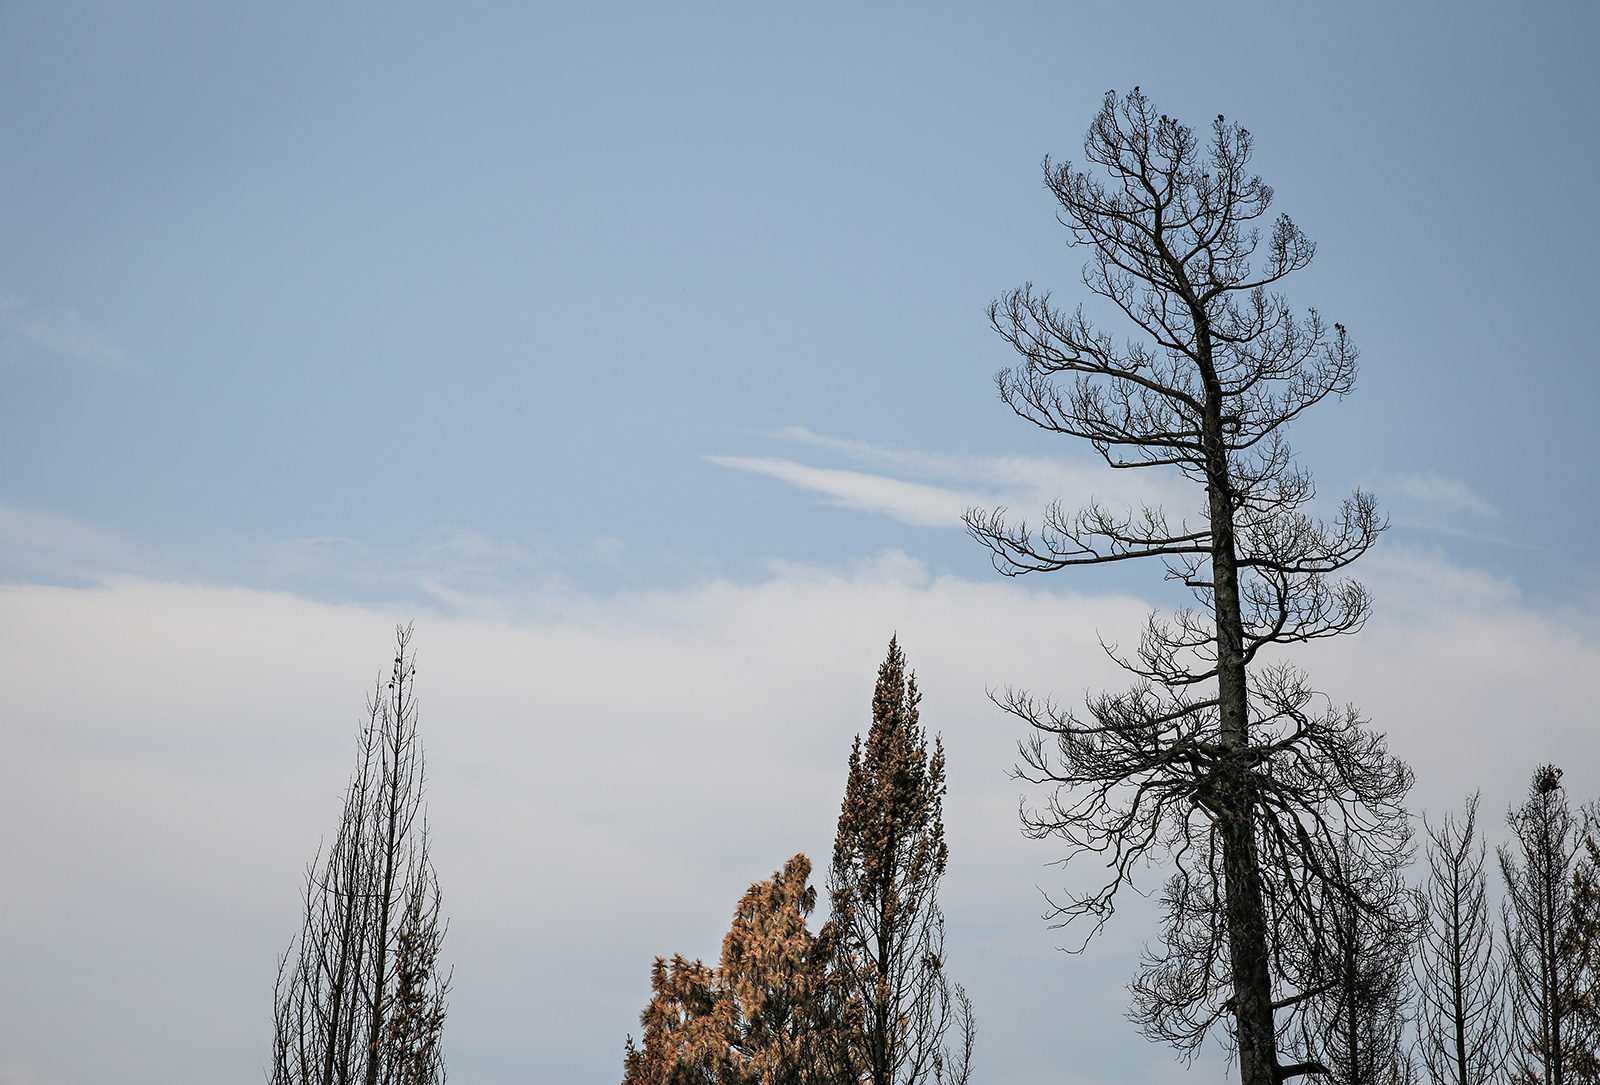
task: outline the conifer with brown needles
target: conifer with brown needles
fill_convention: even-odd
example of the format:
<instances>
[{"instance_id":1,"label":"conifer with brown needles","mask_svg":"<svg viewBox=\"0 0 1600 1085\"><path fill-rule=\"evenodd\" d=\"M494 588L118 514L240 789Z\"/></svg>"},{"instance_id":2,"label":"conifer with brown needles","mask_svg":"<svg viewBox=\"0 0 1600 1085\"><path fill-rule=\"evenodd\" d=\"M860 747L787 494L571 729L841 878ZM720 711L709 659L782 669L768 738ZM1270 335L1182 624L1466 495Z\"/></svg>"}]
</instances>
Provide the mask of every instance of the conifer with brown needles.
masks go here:
<instances>
[{"instance_id":1,"label":"conifer with brown needles","mask_svg":"<svg viewBox=\"0 0 1600 1085\"><path fill-rule=\"evenodd\" d=\"M965 1082L969 1076L973 1033L971 1006L963 990L949 981L944 970L944 926L936 892L949 860L941 816L946 773L942 741L936 736L931 755L918 718L919 692L896 638L879 670L872 703L872 725L864 742L857 736L849 760L849 773L837 831L829 888L836 942L834 976L852 1024L847 1052L852 1079L876 1085L908 1085L928 1081ZM961 1048L952 1055L944 1044L951 1025L957 1025Z\"/></svg>"},{"instance_id":2,"label":"conifer with brown needles","mask_svg":"<svg viewBox=\"0 0 1600 1085\"><path fill-rule=\"evenodd\" d=\"M808 882L812 865L803 854L794 856L770 880L754 883L740 900L716 969L678 956L653 962L651 1000L640 1016L644 1031L642 1047L627 1040L623 1085L835 1085L837 1081L825 997L830 928L813 937L805 922L817 895Z\"/></svg>"},{"instance_id":3,"label":"conifer with brown needles","mask_svg":"<svg viewBox=\"0 0 1600 1085\"><path fill-rule=\"evenodd\" d=\"M944 972L944 930L936 892L949 858L943 835L944 754L937 737L931 755L918 721L919 694L897 642L892 639L874 691L872 729L854 742L829 881L833 917L813 937L805 923L816 902L809 859L797 854L769 880L753 884L740 901L716 968L678 956L655 959L641 1045L627 1039L623 1085L967 1085L975 1035L969 998ZM954 1047L945 1045L953 1026Z\"/></svg>"}]
</instances>

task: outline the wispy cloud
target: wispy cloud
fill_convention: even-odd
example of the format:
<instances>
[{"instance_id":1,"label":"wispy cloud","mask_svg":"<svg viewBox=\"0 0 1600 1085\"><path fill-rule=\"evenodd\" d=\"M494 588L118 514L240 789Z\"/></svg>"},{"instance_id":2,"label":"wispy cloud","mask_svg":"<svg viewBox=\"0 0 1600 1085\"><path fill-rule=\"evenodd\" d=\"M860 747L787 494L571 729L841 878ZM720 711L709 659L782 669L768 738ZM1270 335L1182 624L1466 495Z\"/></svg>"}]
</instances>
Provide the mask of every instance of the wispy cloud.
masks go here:
<instances>
[{"instance_id":1,"label":"wispy cloud","mask_svg":"<svg viewBox=\"0 0 1600 1085\"><path fill-rule=\"evenodd\" d=\"M1464 513L1480 519L1492 519L1498 517L1499 511L1495 506L1472 491L1464 483L1435 473L1421 474L1408 473L1391 476L1381 484L1381 493L1418 503L1437 511L1449 513Z\"/></svg>"},{"instance_id":2,"label":"wispy cloud","mask_svg":"<svg viewBox=\"0 0 1600 1085\"><path fill-rule=\"evenodd\" d=\"M0 356L15 357L40 353L107 368L124 369L132 366L132 360L121 346L108 337L90 327L77 312L69 308L40 306L22 297L0 293Z\"/></svg>"},{"instance_id":3,"label":"wispy cloud","mask_svg":"<svg viewBox=\"0 0 1600 1085\"><path fill-rule=\"evenodd\" d=\"M803 426L789 426L767 433L771 438L805 445L838 454L856 462L882 470L899 472L917 477L931 477L977 481L996 481L995 471L1004 461L998 458L965 457L904 448L892 445L818 434Z\"/></svg>"},{"instance_id":4,"label":"wispy cloud","mask_svg":"<svg viewBox=\"0 0 1600 1085\"><path fill-rule=\"evenodd\" d=\"M0 577L55 582L95 582L110 576L136 572L149 574L150 564L134 545L114 532L53 513L0 505Z\"/></svg>"},{"instance_id":5,"label":"wispy cloud","mask_svg":"<svg viewBox=\"0 0 1600 1085\"><path fill-rule=\"evenodd\" d=\"M928 527L957 527L964 508L984 502L981 494L857 471L815 467L780 458L709 456L708 461L722 466L772 477L800 488L824 495L825 504L862 511L883 513L911 526Z\"/></svg>"},{"instance_id":6,"label":"wispy cloud","mask_svg":"<svg viewBox=\"0 0 1600 1085\"><path fill-rule=\"evenodd\" d=\"M256 590L287 591L337 604L406 606L439 617L516 618L563 613L573 600L598 581L617 591L630 585L695 583L718 574L721 565L713 555L683 553L664 548L641 550L612 535L560 540L543 535L499 536L448 524L407 537L376 540L330 535L260 539L215 530L199 537L192 530L165 537L135 537L110 527L50 511L0 504L0 584L110 585L131 576L196 584L232 584Z\"/></svg>"},{"instance_id":7,"label":"wispy cloud","mask_svg":"<svg viewBox=\"0 0 1600 1085\"><path fill-rule=\"evenodd\" d=\"M961 512L971 506L1008 508L1030 518L1058 498L1073 506L1095 499L1116 507L1161 505L1184 510L1195 498L1169 471L1114 472L1098 462L1023 456L978 456L945 454L818 434L797 425L765 434L772 439L807 446L854 463L861 470L821 466L781 457L706 456L708 461L732 469L761 474L823 496L825 504L889 516L911 526L942 528L961 526Z\"/></svg>"},{"instance_id":8,"label":"wispy cloud","mask_svg":"<svg viewBox=\"0 0 1600 1085\"><path fill-rule=\"evenodd\" d=\"M959 528L961 512L970 507L1005 508L1015 517L1036 522L1040 512L1058 499L1071 509L1095 500L1113 509L1159 507L1180 516L1194 508L1195 488L1167 469L1114 471L1096 459L948 454L822 434L797 425L760 433L765 438L816 451L806 459L846 460L852 467L844 468L778 456L706 456L709 463L766 476L820 496L823 504L887 516L913 527ZM1434 473L1397 473L1372 486L1399 525L1501 545L1520 545L1484 531L1498 517L1500 510L1461 481Z\"/></svg>"},{"instance_id":9,"label":"wispy cloud","mask_svg":"<svg viewBox=\"0 0 1600 1085\"><path fill-rule=\"evenodd\" d=\"M595 576L608 583L622 585L653 581L697 581L717 571L715 559L664 552L640 553L610 534L565 542L542 536L499 537L458 526L446 526L405 541L380 544L342 536L299 537L258 543L240 563L250 583L286 588L319 598L384 605L404 603L437 614L494 619L561 614Z\"/></svg>"},{"instance_id":10,"label":"wispy cloud","mask_svg":"<svg viewBox=\"0 0 1600 1085\"><path fill-rule=\"evenodd\" d=\"M268 581L322 589L333 588L336 594L417 597L453 613L487 614L499 608L489 605L496 600L504 604L567 590L553 545L546 540L493 538L469 529L446 527L410 545L375 545L342 536L301 537L269 542L256 549Z\"/></svg>"},{"instance_id":11,"label":"wispy cloud","mask_svg":"<svg viewBox=\"0 0 1600 1085\"><path fill-rule=\"evenodd\" d=\"M1531 550L1544 549L1540 541L1532 538L1517 538L1516 525L1505 524L1495 505L1459 480L1431 472L1421 473L1398 473L1378 479L1371 487L1397 527L1423 531L1434 535L1511 548Z\"/></svg>"}]
</instances>

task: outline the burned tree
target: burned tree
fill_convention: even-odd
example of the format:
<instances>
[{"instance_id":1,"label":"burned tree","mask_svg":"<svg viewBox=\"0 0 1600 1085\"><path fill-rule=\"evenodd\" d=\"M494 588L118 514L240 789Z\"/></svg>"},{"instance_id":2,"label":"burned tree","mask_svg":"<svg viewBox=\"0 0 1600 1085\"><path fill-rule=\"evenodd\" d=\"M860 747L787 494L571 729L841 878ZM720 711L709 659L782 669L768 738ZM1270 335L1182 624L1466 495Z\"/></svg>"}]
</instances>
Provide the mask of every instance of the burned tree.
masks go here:
<instances>
[{"instance_id":1,"label":"burned tree","mask_svg":"<svg viewBox=\"0 0 1600 1085\"><path fill-rule=\"evenodd\" d=\"M1582 843L1588 824L1572 811L1561 784L1561 769L1546 764L1535 772L1526 801L1507 815L1514 840L1499 847L1497 855L1506 890L1502 903L1502 921L1509 987L1512 1080L1519 1085L1559 1085L1593 1079L1595 1038L1586 1009L1586 951L1574 905L1574 891L1593 876L1584 870Z\"/></svg>"},{"instance_id":2,"label":"burned tree","mask_svg":"<svg viewBox=\"0 0 1600 1085\"><path fill-rule=\"evenodd\" d=\"M1600 804L1588 804L1581 810L1585 829L1581 855L1577 861L1571 884L1571 924L1562 948L1570 960L1572 972L1576 975L1576 1015L1579 1027L1575 1032L1585 1038L1585 1045L1573 1060L1574 1080L1592 1083L1600 1080L1600 843L1595 836L1600 827Z\"/></svg>"},{"instance_id":3,"label":"burned tree","mask_svg":"<svg viewBox=\"0 0 1600 1085\"><path fill-rule=\"evenodd\" d=\"M741 900L715 969L679 956L654 961L651 999L641 1016L643 1043L626 1042L624 1085L964 1085L969 1080L975 1034L970 1000L944 971L944 927L936 893L949 857L943 834L944 754L937 737L931 749L919 721L920 694L897 641L892 638L874 688L871 729L852 748L828 884L832 916L814 937L804 922L815 904L808 859L797 854L770 880L753 884Z\"/></svg>"},{"instance_id":4,"label":"burned tree","mask_svg":"<svg viewBox=\"0 0 1600 1085\"><path fill-rule=\"evenodd\" d=\"M1476 830L1477 794L1468 797L1462 819L1447 814L1438 828L1428 826L1425 922L1416 963L1419 1048L1424 1067L1433 1085L1486 1085L1501 1078L1505 1063L1500 966L1495 954L1492 918L1487 896L1486 846Z\"/></svg>"},{"instance_id":5,"label":"burned tree","mask_svg":"<svg viewBox=\"0 0 1600 1085\"><path fill-rule=\"evenodd\" d=\"M942 1080L963 1083L969 1078L973 1035L971 1007L963 990L944 971L944 924L936 893L949 859L941 815L945 788L943 744L936 736L931 753L919 720L920 693L896 639L892 639L878 673L872 704L872 724L864 743L858 734L852 750L828 884L836 943L832 972L834 996L844 1001L841 1016L853 1023L846 1034L847 1079L873 1085L911 1085ZM960 1050L945 1047L952 1025L956 1026Z\"/></svg>"},{"instance_id":6,"label":"burned tree","mask_svg":"<svg viewBox=\"0 0 1600 1085\"><path fill-rule=\"evenodd\" d=\"M357 768L345 792L344 807L333 843L308 868L304 885L302 929L280 963L275 990L275 1028L270 1079L271 1085L436 1085L445 1079L440 1044L450 977L439 973L438 955L444 933L438 884L430 858L424 800L424 757L418 732L410 626L397 630L397 646L389 677L378 681L359 737Z\"/></svg>"},{"instance_id":7,"label":"burned tree","mask_svg":"<svg viewBox=\"0 0 1600 1085\"><path fill-rule=\"evenodd\" d=\"M833 1085L844 1080L836 1076L835 1040L826 990L832 928L812 936L805 923L817 896L808 882L812 866L803 854L792 857L770 880L754 883L739 902L716 969L680 956L655 961L652 971L652 998L640 1017L644 1030L642 1045L626 1041L623 1085Z\"/></svg>"},{"instance_id":8,"label":"burned tree","mask_svg":"<svg viewBox=\"0 0 1600 1085\"><path fill-rule=\"evenodd\" d=\"M1093 697L1083 715L1011 689L998 702L1033 727L1018 773L1053 790L1044 807L1024 814L1026 832L1065 840L1069 856L1093 853L1110 866L1104 885L1057 901L1053 915L1101 929L1137 866L1151 859L1171 864L1163 937L1135 986L1135 1013L1149 1034L1192 1050L1227 1016L1243 1085L1271 1085L1316 1066L1281 1064L1277 1047L1314 987L1332 935L1322 917L1329 892L1358 910L1372 907L1327 858L1347 839L1365 868L1382 868L1404 839L1410 774L1352 708L1337 708L1314 691L1302 673L1263 652L1356 631L1369 613L1367 593L1338 574L1370 548L1384 526L1371 495L1357 491L1328 522L1310 516L1311 478L1294 464L1282 430L1308 408L1353 389L1357 353L1342 326L1293 311L1274 286L1311 261L1315 247L1285 215L1260 230L1273 190L1250 172L1251 134L1219 116L1206 139L1156 109L1137 88L1124 98L1110 93L1086 136L1085 157L1106 176L1045 160L1046 182L1071 241L1089 250L1084 284L1132 324L1126 343L1027 284L991 305L990 322L1022 358L997 376L1001 398L1019 416L1049 431L1083 439L1113 468L1175 471L1195 487L1191 510L1049 507L1037 532L1000 511L968 510L967 527L1008 576L1148 558L1164 562L1167 578L1189 588L1197 605L1148 621L1136 652L1112 655L1134 678L1130 691Z\"/></svg>"},{"instance_id":9,"label":"burned tree","mask_svg":"<svg viewBox=\"0 0 1600 1085\"><path fill-rule=\"evenodd\" d=\"M1415 1066L1407 1041L1407 1027L1411 1020L1412 956L1422 925L1424 910L1420 894L1406 886L1400 863L1411 858L1403 848L1388 857L1395 861L1387 868L1365 869L1351 865L1352 849L1342 848L1327 859L1337 875L1324 883L1324 924L1327 952L1320 954L1314 996L1308 999L1300 1028L1302 1048L1326 1066L1325 1085L1409 1085L1415 1078Z\"/></svg>"}]
</instances>

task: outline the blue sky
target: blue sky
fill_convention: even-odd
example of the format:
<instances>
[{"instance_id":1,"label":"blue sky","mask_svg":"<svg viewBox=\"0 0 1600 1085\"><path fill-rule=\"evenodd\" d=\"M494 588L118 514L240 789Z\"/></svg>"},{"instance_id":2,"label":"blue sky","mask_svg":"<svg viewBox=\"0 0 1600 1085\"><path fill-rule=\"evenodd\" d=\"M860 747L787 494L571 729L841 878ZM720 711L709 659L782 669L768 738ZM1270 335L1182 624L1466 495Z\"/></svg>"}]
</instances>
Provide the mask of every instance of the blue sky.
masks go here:
<instances>
[{"instance_id":1,"label":"blue sky","mask_svg":"<svg viewBox=\"0 0 1600 1085\"><path fill-rule=\"evenodd\" d=\"M1586 328L1598 227L1583 209L1596 163L1592 16L1581 6L1342 6L1336 19L1310 8L1104 5L777 10L600 6L581 12L481 5L469 12L194 5L6 5L0 45L6 215L0 227L4 378L0 499L117 533L162 573L274 582L260 549L286 540L331 537L410 550L451 529L539 546L591 587L715 569L743 577L765 556L837 558L884 545L907 546L974 573L983 559L960 538L832 512L706 461L708 454L827 459L768 436L791 425L834 437L958 455L1082 455L1006 416L988 381L1005 356L981 316L988 298L1027 279L1071 295L1080 259L1065 249L1036 165L1045 154L1071 158L1102 92L1138 82L1180 117L1235 116L1258 133L1258 166L1321 250L1289 294L1350 326L1365 354L1359 394L1307 421L1295 438L1327 489L1437 475L1467 489L1479 514L1425 537L1556 597L1587 570L1589 409L1600 385ZM621 541L630 557L614 570L580 560L597 537Z\"/></svg>"},{"instance_id":2,"label":"blue sky","mask_svg":"<svg viewBox=\"0 0 1600 1085\"><path fill-rule=\"evenodd\" d=\"M982 685L1028 679L1071 697L1095 671L1003 663L1052 653L1048 623L1007 628L1006 606L1125 617L1121 601L1166 602L1152 569L1002 587L953 520L961 505L1168 494L1163 480L1107 479L1076 449L1011 418L993 394L992 372L1009 361L982 315L989 298L1027 280L1076 300L1080 256L1066 249L1038 168L1043 156L1072 159L1104 91L1140 85L1164 109L1197 126L1222 112L1257 134L1257 167L1320 252L1285 292L1349 327L1364 355L1357 393L1308 417L1291 436L1327 496L1373 487L1395 521L1371 572L1380 611L1371 642L1424 653L1381 682L1336 650L1326 658L1386 728L1430 685L1486 737L1460 757L1496 779L1423 778L1431 802L1480 786L1502 803L1532 768L1491 757L1495 705L1527 704L1527 672L1545 676L1527 715L1553 757L1589 755L1578 677L1594 656L1597 359L1589 324L1600 287L1592 197L1600 155L1599 18L1587 4L1274 4L730 5L291 5L0 3L0 581L0 638L59 647L24 675L11 663L0 725L14 749L75 779L100 712L67 614L185 645L260 618L286 642L347 644L348 690L296 655L279 675L324 744L238 815L276 862L283 900L334 809L274 815L274 788L334 793L368 664L351 643L413 613L453 660L480 637L494 659L563 627L661 647L681 627L706 670L760 606L771 628L826 629L830 599L864 624L837 633L860 657L815 659L777 632L763 672L778 684L871 673L905 606L962 682L943 727L973 755L994 834L1010 833L1009 724L982 706ZM484 1026L513 995L458 994L456 1081L609 1080L654 952L710 953L739 891L803 845L726 856L702 839L674 858L719 888L667 912L706 929L581 943L617 968L561 1029ZM183 1081L252 1080L266 1048L247 997L268 980L243 946L286 944L283 914L244 910L216 941L239 995L230 1039ZM5 1084L157 1080L173 1034L147 1030L143 1055L59 1054L43 1022L35 1046L0 1032ZM772 712L814 732L818 791L795 835L820 855L861 690L845 684L827 724ZM126 727L127 780L153 755L195 664L157 653ZM532 660L491 711L549 737L585 725L580 699ZM1134 1058L1155 1081L1168 1058L1115 1024L1084 1027L1083 1081ZM42 879L50 853L82 844L47 788L20 810L36 837L11 859ZM254 763L276 726L266 715L182 776L199 796ZM1050 1077L1057 1047L991 1027L997 1082ZM1050 977L1067 968L1026 902L976 894ZM992 1020L1018 1017L1021 966L991 972ZM692 718L688 683L653 695L666 719ZM1503 684L1465 697L1459 659ZM685 740L683 771L732 763ZM1037 849L1019 863L1021 885L1053 876ZM595 844L589 877L631 855ZM1129 963L1107 951L1112 995ZM524 930L529 961L552 949ZM197 735L217 702L192 707Z\"/></svg>"}]
</instances>

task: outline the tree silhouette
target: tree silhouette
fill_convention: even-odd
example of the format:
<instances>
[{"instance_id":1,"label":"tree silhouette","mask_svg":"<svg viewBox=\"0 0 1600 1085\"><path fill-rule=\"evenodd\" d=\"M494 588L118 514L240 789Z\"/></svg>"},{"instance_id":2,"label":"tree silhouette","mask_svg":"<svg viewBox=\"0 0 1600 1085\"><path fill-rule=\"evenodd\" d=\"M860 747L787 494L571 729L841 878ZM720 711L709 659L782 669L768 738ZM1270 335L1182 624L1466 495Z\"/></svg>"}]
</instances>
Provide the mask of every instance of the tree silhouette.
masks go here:
<instances>
[{"instance_id":1,"label":"tree silhouette","mask_svg":"<svg viewBox=\"0 0 1600 1085\"><path fill-rule=\"evenodd\" d=\"M1500 1079L1505 1063L1500 966L1495 956L1492 918L1487 898L1486 847L1477 831L1478 794L1469 795L1461 820L1447 813L1438 829L1427 825L1426 917L1417 960L1419 1049L1432 1085L1483 1085Z\"/></svg>"},{"instance_id":2,"label":"tree silhouette","mask_svg":"<svg viewBox=\"0 0 1600 1085\"><path fill-rule=\"evenodd\" d=\"M1567 1085L1586 1079L1582 1071L1593 1063L1593 1037L1584 1008L1584 948L1574 912L1574 880L1583 878L1580 853L1585 825L1572 811L1561 784L1562 771L1550 764L1536 770L1525 803L1507 813L1514 840L1498 847L1497 855L1506 890L1501 907L1511 1007L1511 1071L1517 1085Z\"/></svg>"},{"instance_id":3,"label":"tree silhouette","mask_svg":"<svg viewBox=\"0 0 1600 1085\"><path fill-rule=\"evenodd\" d=\"M445 1079L440 1043L450 979L438 971L437 958L444 933L437 880L430 857L424 802L425 765L418 727L410 626L398 628L395 656L386 682L380 677L359 736L357 769L348 786L334 843L306 870L301 931L280 962L275 991L275 1028L269 1079L273 1085L435 1085Z\"/></svg>"},{"instance_id":4,"label":"tree silhouette","mask_svg":"<svg viewBox=\"0 0 1600 1085\"><path fill-rule=\"evenodd\" d=\"M1328 859L1339 875L1324 886L1326 897L1324 916L1329 951L1320 957L1321 986L1308 1001L1301 1025L1303 1048L1327 1067L1326 1085L1409 1085L1415 1078L1415 1067L1406 1037L1410 1016L1412 953L1422 929L1424 910L1421 895L1406 886L1401 863L1411 856L1397 851L1390 866L1374 870L1350 866L1363 857L1343 848ZM1346 889L1360 887L1359 903Z\"/></svg>"},{"instance_id":5,"label":"tree silhouette","mask_svg":"<svg viewBox=\"0 0 1600 1085\"><path fill-rule=\"evenodd\" d=\"M1343 327L1292 310L1274 286L1311 261L1315 247L1285 215L1260 232L1274 192L1249 170L1251 133L1218 117L1206 143L1135 90L1124 98L1109 93L1085 140L1085 158L1101 175L1045 160L1046 182L1072 242L1089 250L1083 283L1133 326L1126 343L1025 284L990 306L991 323L1022 359L996 377L1001 398L1019 416L1047 430L1085 440L1112 468L1174 470L1194 487L1194 510L1048 507L1038 532L996 510L968 510L967 527L1006 575L1149 558L1192 592L1197 607L1150 619L1135 653L1112 655L1135 679L1129 692L1092 697L1083 716L1012 689L996 699L1033 728L1018 773L1053 790L1044 808L1025 813L1026 832L1064 839L1069 855L1096 854L1111 872L1103 886L1056 902L1054 917L1100 930L1137 866L1156 859L1171 864L1161 945L1146 959L1134 1010L1148 1034L1192 1051L1226 1015L1243 1085L1271 1085L1314 1066L1281 1064L1277 1045L1314 984L1332 933L1321 918L1330 891L1359 909L1367 905L1326 858L1345 841L1378 869L1405 837L1403 799L1412 777L1352 708L1338 709L1314 692L1303 674L1263 652L1359 630L1370 608L1364 589L1337 575L1370 548L1383 527L1371 495L1357 491L1327 523L1308 514L1314 486L1293 461L1282 430L1307 409L1353 389L1357 354Z\"/></svg>"}]
</instances>

